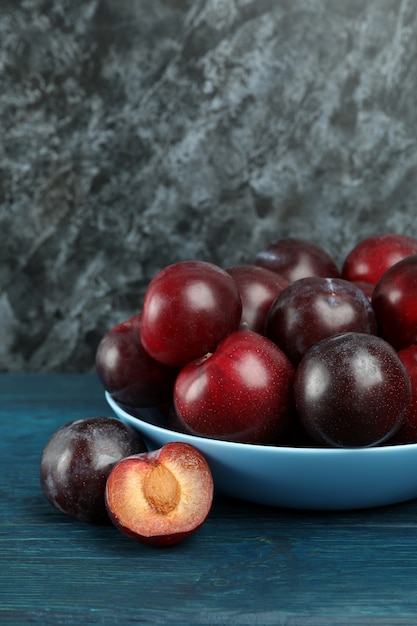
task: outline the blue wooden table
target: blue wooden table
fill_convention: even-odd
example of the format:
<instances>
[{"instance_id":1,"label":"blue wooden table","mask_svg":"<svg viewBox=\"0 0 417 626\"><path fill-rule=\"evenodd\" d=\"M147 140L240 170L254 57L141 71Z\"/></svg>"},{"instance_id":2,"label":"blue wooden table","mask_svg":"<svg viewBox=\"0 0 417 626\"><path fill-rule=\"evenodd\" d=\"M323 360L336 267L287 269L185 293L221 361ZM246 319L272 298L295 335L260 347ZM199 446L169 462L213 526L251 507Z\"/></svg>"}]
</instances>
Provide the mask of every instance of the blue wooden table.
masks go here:
<instances>
[{"instance_id":1,"label":"blue wooden table","mask_svg":"<svg viewBox=\"0 0 417 626\"><path fill-rule=\"evenodd\" d=\"M218 498L205 525L186 542L167 549L146 547L128 539L110 525L99 527L80 523L52 509L40 490L38 474L42 449L51 434L63 423L82 416L110 414L101 388L94 375L4 374L0 376L0 560L0 623L21 626L28 624L177 624L264 624L293 626L386 625L417 624L417 501L374 510L330 513L286 511Z\"/></svg>"}]
</instances>

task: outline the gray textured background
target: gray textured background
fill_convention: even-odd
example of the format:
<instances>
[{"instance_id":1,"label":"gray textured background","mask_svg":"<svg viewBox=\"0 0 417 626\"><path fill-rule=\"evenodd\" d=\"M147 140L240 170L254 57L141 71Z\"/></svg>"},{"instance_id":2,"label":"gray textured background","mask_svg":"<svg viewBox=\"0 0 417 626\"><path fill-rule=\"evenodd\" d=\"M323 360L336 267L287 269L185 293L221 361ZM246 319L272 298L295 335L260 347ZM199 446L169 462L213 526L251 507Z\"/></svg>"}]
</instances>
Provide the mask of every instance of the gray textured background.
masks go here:
<instances>
[{"instance_id":1,"label":"gray textured background","mask_svg":"<svg viewBox=\"0 0 417 626\"><path fill-rule=\"evenodd\" d=\"M266 242L288 234L311 238L326 247L339 264L358 239L375 232L394 231L417 235L417 1L387 0L2 0L0 11L0 112L2 135L0 149L0 370L91 370L97 342L107 328L138 311L146 283L163 265L187 258L202 258L224 266L249 261Z\"/></svg>"}]
</instances>

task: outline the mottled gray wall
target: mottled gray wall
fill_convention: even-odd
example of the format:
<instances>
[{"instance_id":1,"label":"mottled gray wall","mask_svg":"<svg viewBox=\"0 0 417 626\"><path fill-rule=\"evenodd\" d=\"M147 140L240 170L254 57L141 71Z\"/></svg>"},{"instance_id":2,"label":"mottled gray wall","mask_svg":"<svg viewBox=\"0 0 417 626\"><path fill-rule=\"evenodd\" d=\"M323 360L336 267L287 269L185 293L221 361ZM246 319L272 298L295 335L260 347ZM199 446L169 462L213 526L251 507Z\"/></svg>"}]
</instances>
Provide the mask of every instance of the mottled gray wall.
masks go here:
<instances>
[{"instance_id":1,"label":"mottled gray wall","mask_svg":"<svg viewBox=\"0 0 417 626\"><path fill-rule=\"evenodd\" d=\"M311 238L325 246L340 264L355 241L377 230L416 233L417 154L417 1L407 0L2 0L0 11L0 114L2 134L0 145L0 370L91 370L96 344L107 328L138 311L146 282L164 265L184 258L201 258L225 266L249 260L269 240L289 234Z\"/></svg>"}]
</instances>

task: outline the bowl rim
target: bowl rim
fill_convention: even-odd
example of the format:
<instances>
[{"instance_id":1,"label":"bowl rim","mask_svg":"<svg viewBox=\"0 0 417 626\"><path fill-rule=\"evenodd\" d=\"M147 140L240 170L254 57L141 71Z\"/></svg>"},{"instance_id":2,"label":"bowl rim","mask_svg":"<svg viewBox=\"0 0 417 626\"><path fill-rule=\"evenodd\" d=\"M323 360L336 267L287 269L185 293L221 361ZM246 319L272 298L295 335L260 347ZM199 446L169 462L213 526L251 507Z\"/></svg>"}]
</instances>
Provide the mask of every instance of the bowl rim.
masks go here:
<instances>
[{"instance_id":1,"label":"bowl rim","mask_svg":"<svg viewBox=\"0 0 417 626\"><path fill-rule=\"evenodd\" d=\"M196 441L201 439L205 442L211 442L215 445L223 449L235 450L262 451L267 455L271 455L279 453L304 456L308 455L313 456L321 455L330 456L355 456L390 454L395 455L399 453L403 450L410 451L417 448L417 443L382 445L369 446L367 447L331 448L313 447L315 446L298 447L286 445L279 446L275 445L244 443L182 433L154 424L139 416L131 414L116 401L108 391L105 391L105 397L107 402L117 416L122 415L130 422L134 421L144 425L149 432L167 436L179 437L182 441L186 441L196 446ZM139 407L136 409L139 413L141 410L150 412L158 407ZM146 437L148 433L141 433Z\"/></svg>"}]
</instances>

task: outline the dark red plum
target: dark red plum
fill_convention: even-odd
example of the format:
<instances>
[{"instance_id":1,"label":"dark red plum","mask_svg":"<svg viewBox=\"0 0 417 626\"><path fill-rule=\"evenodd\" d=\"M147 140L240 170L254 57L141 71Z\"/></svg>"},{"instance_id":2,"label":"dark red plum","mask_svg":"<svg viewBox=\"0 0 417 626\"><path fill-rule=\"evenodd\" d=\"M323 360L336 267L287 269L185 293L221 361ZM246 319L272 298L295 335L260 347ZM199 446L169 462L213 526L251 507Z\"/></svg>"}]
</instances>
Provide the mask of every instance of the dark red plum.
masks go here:
<instances>
[{"instance_id":1,"label":"dark red plum","mask_svg":"<svg viewBox=\"0 0 417 626\"><path fill-rule=\"evenodd\" d=\"M417 343L417 255L412 255L400 261L387 270L375 287L372 298L372 303L376 316L380 335L395 347L397 351Z\"/></svg>"},{"instance_id":2,"label":"dark red plum","mask_svg":"<svg viewBox=\"0 0 417 626\"><path fill-rule=\"evenodd\" d=\"M289 282L293 282L299 279L311 276L332 277L340 277L340 272L335 262L329 253L321 246L311 241L300 238L290 237L278 239L270 243L255 256L255 265L261 266L276 272L282 276Z\"/></svg>"},{"instance_id":3,"label":"dark red plum","mask_svg":"<svg viewBox=\"0 0 417 626\"><path fill-rule=\"evenodd\" d=\"M223 269L214 264L202 261L183 261L166 267L157 274L150 282L145 293L142 312L141 337L144 348L154 359L173 367L181 367L195 359L215 350L222 339L239 328L242 310L242 303L238 288L232 277Z\"/></svg>"},{"instance_id":4,"label":"dark red plum","mask_svg":"<svg viewBox=\"0 0 417 626\"><path fill-rule=\"evenodd\" d=\"M172 397L173 386L178 370L165 365L154 359L147 353L142 344L140 335L141 321L141 314L137 314L129 319L113 327L104 335L97 348L95 361L97 374L103 386L112 396L116 401L124 405L136 407L145 407L158 405L167 401Z\"/></svg>"},{"instance_id":5,"label":"dark red plum","mask_svg":"<svg viewBox=\"0 0 417 626\"><path fill-rule=\"evenodd\" d=\"M242 313L240 327L242 329L250 330L264 334L265 322L269 310L272 303L276 298L288 284L288 281L275 272L259 266L251 265L229 267L225 270L232 276L238 287L242 302Z\"/></svg>"},{"instance_id":6,"label":"dark red plum","mask_svg":"<svg viewBox=\"0 0 417 626\"><path fill-rule=\"evenodd\" d=\"M276 442L289 425L293 413L292 386L294 375L294 368L282 351L265 337L253 331L239 330L225 338L214 353L192 362L183 368L178 375L174 389L175 419L178 430L194 435L245 443L271 444Z\"/></svg>"},{"instance_id":7,"label":"dark red plum","mask_svg":"<svg viewBox=\"0 0 417 626\"><path fill-rule=\"evenodd\" d=\"M372 298L375 285L366 281L351 281L354 285L361 289L371 302L372 302Z\"/></svg>"},{"instance_id":8,"label":"dark red plum","mask_svg":"<svg viewBox=\"0 0 417 626\"><path fill-rule=\"evenodd\" d=\"M51 437L44 448L40 465L40 482L44 495L55 508L81 521L96 523L108 521L105 499L105 489L107 478L115 464L129 455L146 452L146 447L139 433L114 418L106 417L90 417L74 420L60 427Z\"/></svg>"},{"instance_id":9,"label":"dark red plum","mask_svg":"<svg viewBox=\"0 0 417 626\"><path fill-rule=\"evenodd\" d=\"M297 414L308 433L319 443L332 447L369 447L388 441L399 430L409 411L411 398L411 385L407 370L393 347L380 337L359 333L345 333L322 340L305 354L297 369L294 383L294 391Z\"/></svg>"},{"instance_id":10,"label":"dark red plum","mask_svg":"<svg viewBox=\"0 0 417 626\"><path fill-rule=\"evenodd\" d=\"M268 314L265 327L265 335L281 348L296 367L309 348L322 339L344 332L360 332L372 334L377 334L376 318L369 299L362 290L345 280L335 278L309 277L294 282L284 289L273 303Z\"/></svg>"},{"instance_id":11,"label":"dark red plum","mask_svg":"<svg viewBox=\"0 0 417 626\"><path fill-rule=\"evenodd\" d=\"M410 377L412 393L410 408L409 412L400 429L389 442L395 444L402 444L417 443L417 345L412 345L398 352L399 357L405 366Z\"/></svg>"},{"instance_id":12,"label":"dark red plum","mask_svg":"<svg viewBox=\"0 0 417 626\"><path fill-rule=\"evenodd\" d=\"M395 233L386 233L380 234L372 235L361 240L349 253L345 259L342 268L342 278L351 281L364 281L375 285L389 268L404 258L417 254L417 240L409 236Z\"/></svg>"}]
</instances>

